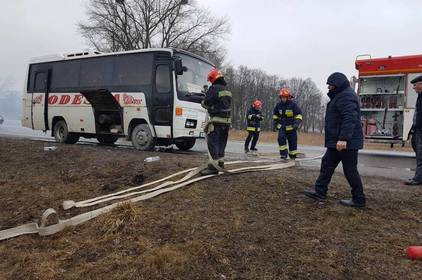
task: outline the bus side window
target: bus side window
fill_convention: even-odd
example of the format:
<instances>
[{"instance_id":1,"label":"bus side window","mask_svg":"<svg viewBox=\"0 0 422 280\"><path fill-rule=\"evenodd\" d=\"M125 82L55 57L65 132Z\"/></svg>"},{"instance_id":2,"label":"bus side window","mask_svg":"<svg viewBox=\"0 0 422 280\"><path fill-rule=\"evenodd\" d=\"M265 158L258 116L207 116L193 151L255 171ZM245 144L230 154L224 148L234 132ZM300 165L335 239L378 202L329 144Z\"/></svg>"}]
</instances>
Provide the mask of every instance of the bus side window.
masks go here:
<instances>
[{"instance_id":1,"label":"bus side window","mask_svg":"<svg viewBox=\"0 0 422 280\"><path fill-rule=\"evenodd\" d=\"M39 72L41 73L36 73L35 75L34 92L41 93L45 92L47 88L46 86L47 80L47 73L45 72Z\"/></svg>"},{"instance_id":2,"label":"bus side window","mask_svg":"<svg viewBox=\"0 0 422 280\"><path fill-rule=\"evenodd\" d=\"M167 65L158 65L156 69L156 87L157 93L169 93L171 90L170 69L168 65Z\"/></svg>"}]
</instances>

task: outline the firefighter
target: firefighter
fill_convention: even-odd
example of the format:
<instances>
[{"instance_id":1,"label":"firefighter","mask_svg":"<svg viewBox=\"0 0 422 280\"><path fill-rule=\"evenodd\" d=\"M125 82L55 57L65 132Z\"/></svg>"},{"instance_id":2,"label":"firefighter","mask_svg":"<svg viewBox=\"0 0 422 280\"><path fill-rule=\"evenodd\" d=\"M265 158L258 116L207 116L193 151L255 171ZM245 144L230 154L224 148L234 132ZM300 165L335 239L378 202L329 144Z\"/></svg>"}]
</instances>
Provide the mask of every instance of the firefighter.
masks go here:
<instances>
[{"instance_id":1,"label":"firefighter","mask_svg":"<svg viewBox=\"0 0 422 280\"><path fill-rule=\"evenodd\" d=\"M257 151L256 147L257 141L258 141L261 128L260 124L263 119L262 112L261 113L262 106L262 102L259 100L255 100L250 108L247 113L247 127L248 135L245 141L244 150L245 148L245 153L249 153L249 145L251 140L253 141L252 142L250 150L253 151Z\"/></svg>"},{"instance_id":2,"label":"firefighter","mask_svg":"<svg viewBox=\"0 0 422 280\"><path fill-rule=\"evenodd\" d=\"M210 118L205 127L205 131L207 135L207 140L208 150L211 157L207 169L200 171L202 175L218 174L217 166L220 168L224 168L224 163L223 159L228 138L228 134L231 122L231 107L232 93L226 89L226 83L220 70L216 69L212 69L209 73L207 78L211 85L207 91L204 99L201 104L208 112Z\"/></svg>"},{"instance_id":3,"label":"firefighter","mask_svg":"<svg viewBox=\"0 0 422 280\"><path fill-rule=\"evenodd\" d=\"M292 96L289 89L285 88L282 88L279 93L280 102L275 106L273 113L273 129L274 131L278 130L278 139L279 149L280 155L283 160L287 159L288 154L291 159L295 159L298 153L297 148L297 130L300 126L302 122L301 110L297 104L292 101Z\"/></svg>"}]
</instances>

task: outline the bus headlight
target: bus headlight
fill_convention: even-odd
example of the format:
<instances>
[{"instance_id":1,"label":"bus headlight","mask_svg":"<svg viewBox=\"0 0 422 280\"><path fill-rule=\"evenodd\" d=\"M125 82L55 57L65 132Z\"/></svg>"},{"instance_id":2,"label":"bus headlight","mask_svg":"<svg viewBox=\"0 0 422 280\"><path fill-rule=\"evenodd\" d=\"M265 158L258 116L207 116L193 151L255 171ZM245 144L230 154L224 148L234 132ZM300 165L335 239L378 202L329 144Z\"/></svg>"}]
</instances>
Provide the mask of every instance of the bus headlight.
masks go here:
<instances>
[{"instance_id":1,"label":"bus headlight","mask_svg":"<svg viewBox=\"0 0 422 280\"><path fill-rule=\"evenodd\" d=\"M187 119L185 124L185 128L191 128L195 129L197 125L197 120L189 119Z\"/></svg>"}]
</instances>

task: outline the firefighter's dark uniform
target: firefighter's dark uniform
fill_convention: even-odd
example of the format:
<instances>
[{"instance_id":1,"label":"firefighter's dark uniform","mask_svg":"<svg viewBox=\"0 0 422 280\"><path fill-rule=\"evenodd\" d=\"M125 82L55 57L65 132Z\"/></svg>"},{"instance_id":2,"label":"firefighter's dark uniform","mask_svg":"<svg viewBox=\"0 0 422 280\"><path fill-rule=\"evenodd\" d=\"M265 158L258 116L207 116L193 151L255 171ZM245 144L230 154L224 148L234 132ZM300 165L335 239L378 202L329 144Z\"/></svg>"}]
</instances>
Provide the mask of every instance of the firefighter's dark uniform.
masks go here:
<instances>
[{"instance_id":1,"label":"firefighter's dark uniform","mask_svg":"<svg viewBox=\"0 0 422 280\"><path fill-rule=\"evenodd\" d=\"M297 130L301 124L302 120L301 110L297 104L290 100L288 100L285 102L280 101L275 107L273 111L273 117L274 125L278 130L278 141L280 154L282 158L287 158L287 154L291 158L295 158L298 153L297 148Z\"/></svg>"},{"instance_id":2,"label":"firefighter's dark uniform","mask_svg":"<svg viewBox=\"0 0 422 280\"><path fill-rule=\"evenodd\" d=\"M226 84L223 77L217 79L207 92L205 98L202 102L202 106L208 111L210 118L206 126L205 132L207 133L207 143L209 152L213 161L208 166L209 169L213 169L213 165L217 164L221 167L224 167L224 163L222 159L225 154L225 148L227 143L229 130L231 122L231 107L232 93L226 89Z\"/></svg>"},{"instance_id":3,"label":"firefighter's dark uniform","mask_svg":"<svg viewBox=\"0 0 422 280\"><path fill-rule=\"evenodd\" d=\"M253 106L251 106L251 107L248 111L246 116L247 120L247 127L248 135L246 139L244 147L245 151L249 151L249 146L251 139L252 141L251 146L251 150L256 150L256 145L259 138L259 136L261 128L261 121L263 120L262 113L261 111L257 109Z\"/></svg>"}]
</instances>

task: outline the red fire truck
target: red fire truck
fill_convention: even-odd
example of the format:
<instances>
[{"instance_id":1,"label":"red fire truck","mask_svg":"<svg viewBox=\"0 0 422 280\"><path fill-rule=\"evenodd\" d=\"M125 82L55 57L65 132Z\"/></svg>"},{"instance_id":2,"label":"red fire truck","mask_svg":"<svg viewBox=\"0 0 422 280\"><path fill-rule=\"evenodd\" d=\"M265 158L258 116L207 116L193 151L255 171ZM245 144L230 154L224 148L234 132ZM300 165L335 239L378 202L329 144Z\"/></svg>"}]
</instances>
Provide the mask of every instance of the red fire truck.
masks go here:
<instances>
[{"instance_id":1,"label":"red fire truck","mask_svg":"<svg viewBox=\"0 0 422 280\"><path fill-rule=\"evenodd\" d=\"M402 56L394 57L390 56L383 58L373 58L369 55L361 55L356 58L355 65L359 73L357 92L360 98L361 103L362 123L365 139L372 142L390 143L391 145L398 144L404 145L406 141L410 139L410 134L417 96L410 81L414 78L422 74L422 55Z\"/></svg>"}]
</instances>

